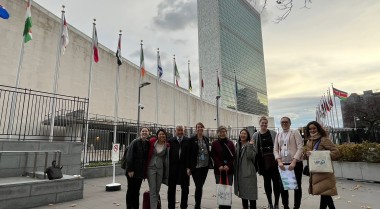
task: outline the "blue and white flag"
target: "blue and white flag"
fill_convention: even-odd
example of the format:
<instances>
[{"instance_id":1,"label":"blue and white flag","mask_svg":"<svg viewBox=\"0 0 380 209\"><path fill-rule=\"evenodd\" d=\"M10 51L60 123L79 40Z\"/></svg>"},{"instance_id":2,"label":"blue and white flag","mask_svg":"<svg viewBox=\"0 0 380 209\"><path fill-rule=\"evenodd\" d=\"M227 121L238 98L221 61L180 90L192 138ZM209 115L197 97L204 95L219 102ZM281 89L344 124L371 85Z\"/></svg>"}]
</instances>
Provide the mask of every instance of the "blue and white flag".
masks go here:
<instances>
[{"instance_id":1,"label":"blue and white flag","mask_svg":"<svg viewBox=\"0 0 380 209\"><path fill-rule=\"evenodd\" d=\"M9 18L9 14L7 10L1 5L0 6L0 17L4 19L8 19Z\"/></svg>"},{"instance_id":2,"label":"blue and white flag","mask_svg":"<svg viewBox=\"0 0 380 209\"><path fill-rule=\"evenodd\" d=\"M161 79L163 75L163 71L160 58L160 55L158 55L158 68L157 69L158 77Z\"/></svg>"}]
</instances>

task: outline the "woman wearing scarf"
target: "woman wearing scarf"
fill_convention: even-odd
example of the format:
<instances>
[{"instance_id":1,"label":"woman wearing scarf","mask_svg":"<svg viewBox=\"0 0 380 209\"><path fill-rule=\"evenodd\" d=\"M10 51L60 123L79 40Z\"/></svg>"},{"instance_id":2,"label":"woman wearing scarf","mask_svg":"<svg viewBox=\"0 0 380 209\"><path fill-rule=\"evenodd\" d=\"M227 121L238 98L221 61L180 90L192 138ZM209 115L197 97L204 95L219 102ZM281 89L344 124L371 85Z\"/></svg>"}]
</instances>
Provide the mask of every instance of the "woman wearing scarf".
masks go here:
<instances>
[{"instance_id":1,"label":"woman wearing scarf","mask_svg":"<svg viewBox=\"0 0 380 209\"><path fill-rule=\"evenodd\" d=\"M332 197L333 196L337 195L336 181L334 173L310 173L309 186L309 193L315 195L321 195L320 202L320 209L325 209L329 206L329 209L335 209L335 206ZM307 150L306 154L308 158L311 155L313 150L329 150L330 154L331 160L338 160L341 156L341 155L335 144L332 143L331 139L329 139L325 130L321 126L318 122L312 121L307 124L305 133L307 140Z\"/></svg>"}]
</instances>

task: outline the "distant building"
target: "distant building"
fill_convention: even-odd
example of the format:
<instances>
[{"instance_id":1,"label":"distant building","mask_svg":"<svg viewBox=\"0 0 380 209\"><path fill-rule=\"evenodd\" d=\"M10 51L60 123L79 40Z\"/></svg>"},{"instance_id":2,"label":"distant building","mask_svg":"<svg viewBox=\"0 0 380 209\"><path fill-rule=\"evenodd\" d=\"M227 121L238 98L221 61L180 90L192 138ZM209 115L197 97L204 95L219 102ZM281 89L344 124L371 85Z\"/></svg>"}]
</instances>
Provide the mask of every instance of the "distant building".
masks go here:
<instances>
[{"instance_id":1,"label":"distant building","mask_svg":"<svg viewBox=\"0 0 380 209\"><path fill-rule=\"evenodd\" d=\"M260 13L255 10L246 0L198 0L198 21L199 55L199 62L202 69L204 84L204 99L215 104L217 92L217 84L216 71L218 68L221 85L221 106L227 108L236 109L235 94L234 71L236 72L238 90L237 93L237 107L238 111L244 112L257 115L268 115L268 104L264 58Z\"/></svg>"},{"instance_id":2,"label":"distant building","mask_svg":"<svg viewBox=\"0 0 380 209\"><path fill-rule=\"evenodd\" d=\"M372 120L376 117L380 118L380 92L375 92L375 94L372 90L364 91L362 95L356 93L352 93L345 101L341 101L341 106L343 121L343 126L347 128L357 128L368 127L369 123L363 120Z\"/></svg>"}]
</instances>

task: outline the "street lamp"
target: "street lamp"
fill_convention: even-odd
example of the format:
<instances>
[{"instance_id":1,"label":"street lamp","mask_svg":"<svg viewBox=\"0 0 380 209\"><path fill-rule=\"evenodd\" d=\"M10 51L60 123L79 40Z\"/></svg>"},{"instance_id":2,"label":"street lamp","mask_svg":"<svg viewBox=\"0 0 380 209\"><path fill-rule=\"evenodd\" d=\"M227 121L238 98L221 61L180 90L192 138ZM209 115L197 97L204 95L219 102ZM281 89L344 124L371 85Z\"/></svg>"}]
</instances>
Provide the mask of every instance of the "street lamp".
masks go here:
<instances>
[{"instance_id":1,"label":"street lamp","mask_svg":"<svg viewBox=\"0 0 380 209\"><path fill-rule=\"evenodd\" d=\"M146 86L152 84L148 82L143 82L145 83L141 83L139 87L138 94L138 111L137 126L137 134L139 137L140 131L139 133L140 123L140 110L144 108L143 104L142 106L140 99L141 101L141 88L145 87Z\"/></svg>"},{"instance_id":2,"label":"street lamp","mask_svg":"<svg viewBox=\"0 0 380 209\"><path fill-rule=\"evenodd\" d=\"M354 120L354 130L356 130L357 126L356 121L357 121L361 120L356 116L353 116Z\"/></svg>"}]
</instances>

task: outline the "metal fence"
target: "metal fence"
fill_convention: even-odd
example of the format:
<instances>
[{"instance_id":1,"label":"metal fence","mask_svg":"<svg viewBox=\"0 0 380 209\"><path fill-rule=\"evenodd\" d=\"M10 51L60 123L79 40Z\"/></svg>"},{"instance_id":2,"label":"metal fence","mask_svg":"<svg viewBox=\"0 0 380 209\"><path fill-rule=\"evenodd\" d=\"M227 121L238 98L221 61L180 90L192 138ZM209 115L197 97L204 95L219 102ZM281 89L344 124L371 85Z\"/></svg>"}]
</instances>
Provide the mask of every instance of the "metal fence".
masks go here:
<instances>
[{"instance_id":1,"label":"metal fence","mask_svg":"<svg viewBox=\"0 0 380 209\"><path fill-rule=\"evenodd\" d=\"M85 114L88 108L88 99L57 94L53 94L45 92L0 85L0 139L5 139L32 140L34 139L39 140L48 138L50 131L50 127L53 110L55 111L54 124L54 135L56 141L62 138L66 140L76 141L81 139L82 135L83 125L85 121Z\"/></svg>"}]
</instances>

